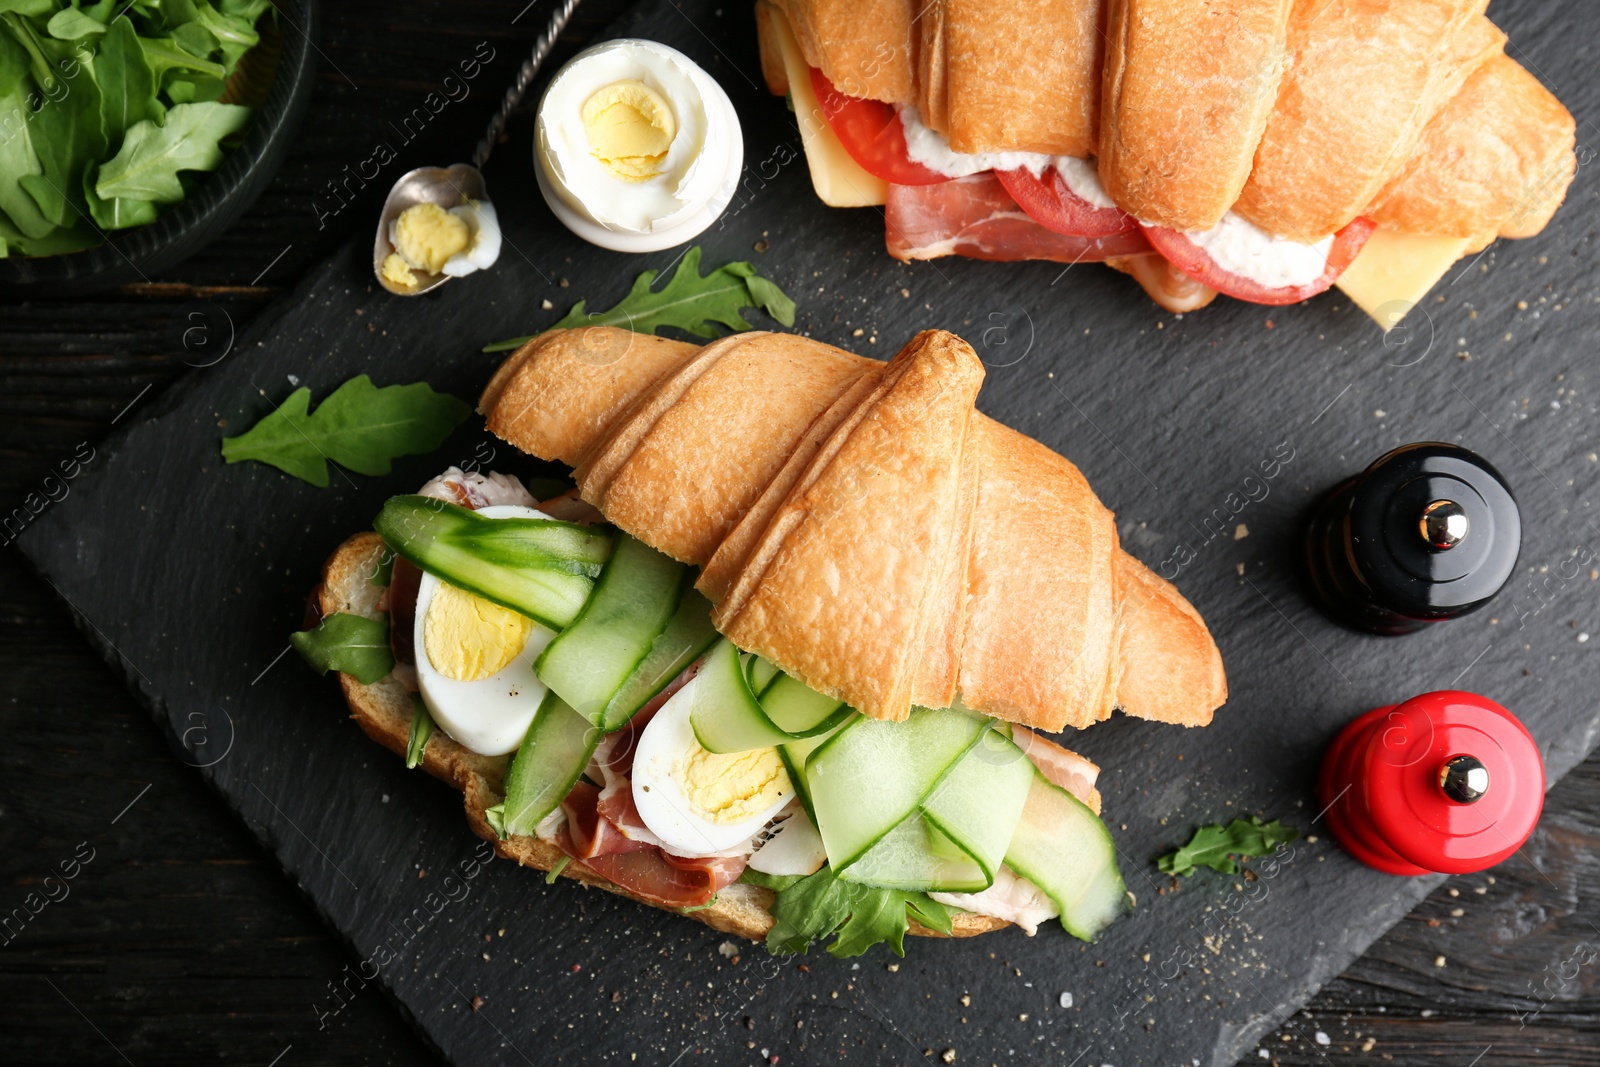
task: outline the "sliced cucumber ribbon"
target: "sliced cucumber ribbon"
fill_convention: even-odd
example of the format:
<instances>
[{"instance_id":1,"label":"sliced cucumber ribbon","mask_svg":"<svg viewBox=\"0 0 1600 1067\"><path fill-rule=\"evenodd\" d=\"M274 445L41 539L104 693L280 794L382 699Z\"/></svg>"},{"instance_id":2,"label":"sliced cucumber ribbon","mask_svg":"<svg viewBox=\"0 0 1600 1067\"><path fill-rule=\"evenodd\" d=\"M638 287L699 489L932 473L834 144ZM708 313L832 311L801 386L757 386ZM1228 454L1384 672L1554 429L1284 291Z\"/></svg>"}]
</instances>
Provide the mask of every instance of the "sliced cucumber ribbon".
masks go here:
<instances>
[{"instance_id":1,"label":"sliced cucumber ribbon","mask_svg":"<svg viewBox=\"0 0 1600 1067\"><path fill-rule=\"evenodd\" d=\"M1020 818L1005 854L1006 866L1038 886L1060 909L1060 920L1066 931L1083 940L1093 940L1101 931L1130 907L1125 884L1116 863L1116 849L1108 828L1096 814L1074 796L1035 771Z\"/></svg>"},{"instance_id":2,"label":"sliced cucumber ribbon","mask_svg":"<svg viewBox=\"0 0 1600 1067\"><path fill-rule=\"evenodd\" d=\"M571 623L581 611L611 551L611 537L600 531L555 520L523 518L491 518L434 498L412 495L391 498L374 521L374 528L393 550L442 580L522 614L556 631Z\"/></svg>"},{"instance_id":3,"label":"sliced cucumber ribbon","mask_svg":"<svg viewBox=\"0 0 1600 1067\"><path fill-rule=\"evenodd\" d=\"M619 532L612 555L577 618L548 645L535 664L539 679L593 724L609 732L625 726L635 713L715 640L708 601L689 586L687 567L628 535Z\"/></svg>"},{"instance_id":4,"label":"sliced cucumber ribbon","mask_svg":"<svg viewBox=\"0 0 1600 1067\"><path fill-rule=\"evenodd\" d=\"M995 722L959 711L917 708L901 723L861 718L852 721L806 758L803 777L832 868L842 879L905 889L975 892L988 887L1005 855L1033 779L1032 763Z\"/></svg>"},{"instance_id":5,"label":"sliced cucumber ribbon","mask_svg":"<svg viewBox=\"0 0 1600 1067\"><path fill-rule=\"evenodd\" d=\"M522 743L514 756L505 781L505 798L489 819L503 838L512 834L532 835L538 824L558 807L586 768L604 733L569 706L553 690L547 692Z\"/></svg>"},{"instance_id":6,"label":"sliced cucumber ribbon","mask_svg":"<svg viewBox=\"0 0 1600 1067\"><path fill-rule=\"evenodd\" d=\"M752 657L749 667L741 661L739 649L724 638L714 645L702 664L690 716L691 725L701 746L712 752L723 753L781 746L830 732L855 713L842 702L816 692L757 657Z\"/></svg>"}]
</instances>

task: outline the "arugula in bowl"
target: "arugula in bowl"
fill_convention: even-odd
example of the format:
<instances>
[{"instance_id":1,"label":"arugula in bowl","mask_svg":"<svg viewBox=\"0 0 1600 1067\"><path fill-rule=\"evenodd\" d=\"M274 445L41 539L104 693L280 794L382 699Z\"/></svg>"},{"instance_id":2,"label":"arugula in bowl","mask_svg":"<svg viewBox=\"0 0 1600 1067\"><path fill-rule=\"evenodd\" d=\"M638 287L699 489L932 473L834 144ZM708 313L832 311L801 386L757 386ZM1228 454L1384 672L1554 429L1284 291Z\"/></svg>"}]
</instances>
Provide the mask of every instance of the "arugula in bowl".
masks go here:
<instances>
[{"instance_id":1,"label":"arugula in bowl","mask_svg":"<svg viewBox=\"0 0 1600 1067\"><path fill-rule=\"evenodd\" d=\"M0 0L0 255L47 256L82 250L102 243L106 232L147 224L186 196L199 172L214 170L223 160L223 143L248 123L252 109L222 100L242 57L260 41L256 25L272 4L263 0Z\"/></svg>"}]
</instances>

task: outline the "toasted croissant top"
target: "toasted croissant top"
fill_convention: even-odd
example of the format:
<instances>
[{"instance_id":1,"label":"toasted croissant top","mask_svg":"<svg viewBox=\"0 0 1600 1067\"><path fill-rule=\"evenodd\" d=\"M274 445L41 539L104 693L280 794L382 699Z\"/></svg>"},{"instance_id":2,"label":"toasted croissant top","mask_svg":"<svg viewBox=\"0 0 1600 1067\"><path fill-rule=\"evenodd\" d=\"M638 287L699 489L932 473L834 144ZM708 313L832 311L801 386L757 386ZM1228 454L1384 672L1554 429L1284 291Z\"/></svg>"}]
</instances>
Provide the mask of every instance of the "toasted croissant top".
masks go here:
<instances>
[{"instance_id":1,"label":"toasted croissant top","mask_svg":"<svg viewBox=\"0 0 1600 1067\"><path fill-rule=\"evenodd\" d=\"M490 430L528 453L573 464L581 495L627 532L702 571L698 585L715 603L714 622L729 639L870 716L900 720L913 705L964 707L1046 730L1087 726L1118 708L1144 718L1202 726L1227 696L1221 658L1201 618L1176 590L1121 550L1112 517L1074 465L1037 442L974 411L983 366L966 342L944 331L924 331L887 364L792 335L747 332L702 347L597 327L547 333L526 344L499 369L480 402Z\"/></svg>"},{"instance_id":2,"label":"toasted croissant top","mask_svg":"<svg viewBox=\"0 0 1600 1067\"><path fill-rule=\"evenodd\" d=\"M1573 172L1574 121L1560 102L1502 52L1506 37L1484 17L1487 0L758 0L758 8L783 12L806 58L847 94L914 106L957 152L1024 151L1098 158L1100 181L1120 207L1144 221L1186 231L1210 229L1231 208L1273 234L1315 242L1365 213L1398 230L1490 239L1537 233L1563 199ZM785 80L768 50L763 63L769 85L781 92Z\"/></svg>"}]
</instances>

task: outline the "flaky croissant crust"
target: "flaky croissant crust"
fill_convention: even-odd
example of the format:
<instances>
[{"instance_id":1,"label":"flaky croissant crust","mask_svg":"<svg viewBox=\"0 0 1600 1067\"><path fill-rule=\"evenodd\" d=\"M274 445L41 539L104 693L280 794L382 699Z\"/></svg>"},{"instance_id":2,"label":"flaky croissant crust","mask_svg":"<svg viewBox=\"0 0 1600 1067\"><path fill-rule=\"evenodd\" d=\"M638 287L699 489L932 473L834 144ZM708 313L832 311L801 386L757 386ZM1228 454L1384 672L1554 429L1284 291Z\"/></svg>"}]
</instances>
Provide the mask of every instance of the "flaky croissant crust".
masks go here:
<instances>
[{"instance_id":1,"label":"flaky croissant crust","mask_svg":"<svg viewBox=\"0 0 1600 1067\"><path fill-rule=\"evenodd\" d=\"M807 61L849 95L910 105L959 152L1020 151L1098 158L1101 182L1119 206L1142 221L1185 231L1208 230L1230 208L1274 235L1313 242L1364 215L1399 230L1470 238L1475 249L1499 236L1522 237L1541 231L1562 201L1575 171L1575 122L1563 106L1503 50L1506 38L1485 16L1485 0L761 0L756 5L785 16ZM763 69L772 91L786 91L786 76L766 40L771 20L762 17Z\"/></svg>"},{"instance_id":2,"label":"flaky croissant crust","mask_svg":"<svg viewBox=\"0 0 1600 1067\"><path fill-rule=\"evenodd\" d=\"M608 328L548 332L528 343L502 365L480 400L490 431L530 454L574 465L580 494L619 527L681 561L703 568L697 585L715 604L714 623L739 647L759 653L812 686L878 718L902 719L913 705L966 708L1045 730L1088 726L1118 707L1132 716L1202 726L1227 696L1220 654L1199 615L1178 592L1121 549L1113 519L1076 467L1041 444L975 412L983 366L966 342L944 331L924 331L887 364L789 334L739 333L702 347Z\"/></svg>"}]
</instances>

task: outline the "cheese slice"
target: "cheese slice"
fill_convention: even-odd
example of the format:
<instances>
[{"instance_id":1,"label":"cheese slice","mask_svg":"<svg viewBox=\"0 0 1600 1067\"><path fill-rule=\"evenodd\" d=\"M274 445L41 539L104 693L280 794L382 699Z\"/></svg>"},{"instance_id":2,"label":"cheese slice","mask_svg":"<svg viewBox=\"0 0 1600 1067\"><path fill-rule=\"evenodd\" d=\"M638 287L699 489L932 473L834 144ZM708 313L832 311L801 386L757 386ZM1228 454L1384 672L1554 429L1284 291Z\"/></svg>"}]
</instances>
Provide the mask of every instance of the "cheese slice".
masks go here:
<instances>
[{"instance_id":1,"label":"cheese slice","mask_svg":"<svg viewBox=\"0 0 1600 1067\"><path fill-rule=\"evenodd\" d=\"M825 204L835 207L881 206L886 202L887 183L863 169L845 150L826 120L812 87L810 72L786 17L780 10L772 10L770 24L764 19L761 24L773 27L787 75L791 100L801 132L803 147L816 193Z\"/></svg>"},{"instance_id":2,"label":"cheese slice","mask_svg":"<svg viewBox=\"0 0 1600 1067\"><path fill-rule=\"evenodd\" d=\"M1469 245L1468 239L1405 232L1381 228L1373 232L1356 258L1341 275L1335 284L1386 331L1397 325L1427 294L1462 256Z\"/></svg>"}]
</instances>

